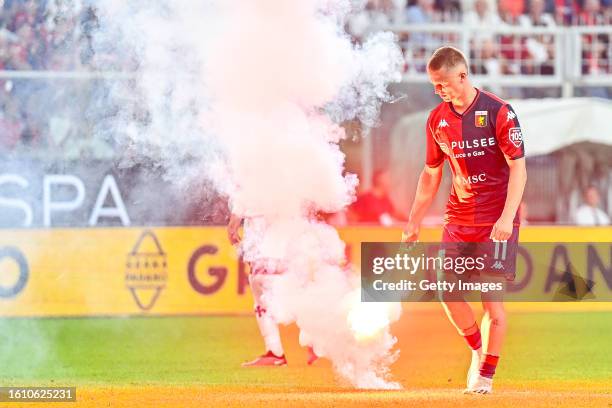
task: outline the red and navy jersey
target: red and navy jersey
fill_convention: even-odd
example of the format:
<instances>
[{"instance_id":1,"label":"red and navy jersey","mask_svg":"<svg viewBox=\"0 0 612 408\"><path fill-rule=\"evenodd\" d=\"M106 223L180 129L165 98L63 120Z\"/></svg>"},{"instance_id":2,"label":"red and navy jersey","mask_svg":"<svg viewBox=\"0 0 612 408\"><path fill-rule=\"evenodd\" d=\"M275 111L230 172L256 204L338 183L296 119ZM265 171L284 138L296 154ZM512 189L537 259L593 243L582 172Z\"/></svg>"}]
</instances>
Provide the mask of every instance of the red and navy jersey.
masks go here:
<instances>
[{"instance_id":1,"label":"red and navy jersey","mask_svg":"<svg viewBox=\"0 0 612 408\"><path fill-rule=\"evenodd\" d=\"M501 215L506 199L509 176L509 167L505 159L515 160L524 157L524 149L523 136L517 116L509 104L491 93L477 89L477 95L472 103L463 114L456 113L451 102L443 102L431 111L427 123L427 151L426 164L430 167L436 167L442 164L445 159L449 160L453 177L452 188L445 216L445 224L477 226L493 225ZM513 224L519 225L518 211Z\"/></svg>"}]
</instances>

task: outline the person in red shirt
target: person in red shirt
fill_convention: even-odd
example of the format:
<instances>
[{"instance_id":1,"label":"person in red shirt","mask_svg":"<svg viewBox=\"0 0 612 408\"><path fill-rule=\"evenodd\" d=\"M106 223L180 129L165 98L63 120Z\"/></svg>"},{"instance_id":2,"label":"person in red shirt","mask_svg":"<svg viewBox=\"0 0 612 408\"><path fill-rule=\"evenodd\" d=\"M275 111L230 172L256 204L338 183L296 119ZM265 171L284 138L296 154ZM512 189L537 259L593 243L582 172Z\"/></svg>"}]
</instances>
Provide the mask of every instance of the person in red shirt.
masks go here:
<instances>
[{"instance_id":1,"label":"person in red shirt","mask_svg":"<svg viewBox=\"0 0 612 408\"><path fill-rule=\"evenodd\" d=\"M467 60L460 50L446 45L435 51L427 65L428 74L435 91L443 101L429 115L426 128L427 145L426 164L420 176L415 199L402 238L404 242L417 241L420 224L440 185L444 161L448 159L453 176L452 187L444 221L442 243L465 243L501 242L509 251L508 262L489 265L486 272L495 279L514 280L514 262L519 230L519 218L517 211L521 202L526 180L526 171L522 131L515 112L509 104L492 94L473 87L469 77ZM497 299L488 301L483 298L484 315L482 324L484 336L489 340L483 354L481 335L471 306L462 299L447 301L443 296L442 301L448 317L472 349L472 361L468 374L467 392L483 394L492 392L492 382L506 330L506 321L503 303Z\"/></svg>"},{"instance_id":2,"label":"person in red shirt","mask_svg":"<svg viewBox=\"0 0 612 408\"><path fill-rule=\"evenodd\" d=\"M396 209L389 195L391 184L391 180L389 171L385 169L381 169L374 172L372 179L372 188L358 195L356 200L349 208L349 220L353 222L377 224L387 226L391 225L398 220L406 221Z\"/></svg>"}]
</instances>

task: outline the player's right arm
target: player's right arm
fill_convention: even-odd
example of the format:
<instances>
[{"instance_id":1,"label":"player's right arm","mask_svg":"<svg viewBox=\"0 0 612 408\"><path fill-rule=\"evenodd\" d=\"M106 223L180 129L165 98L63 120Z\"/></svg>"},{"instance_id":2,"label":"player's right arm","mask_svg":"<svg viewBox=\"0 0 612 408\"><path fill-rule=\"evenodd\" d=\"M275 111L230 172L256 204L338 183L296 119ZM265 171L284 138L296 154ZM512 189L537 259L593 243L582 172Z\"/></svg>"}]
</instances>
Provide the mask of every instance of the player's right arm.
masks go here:
<instances>
[{"instance_id":1,"label":"player's right arm","mask_svg":"<svg viewBox=\"0 0 612 408\"><path fill-rule=\"evenodd\" d=\"M242 218L236 215L232 214L231 213L227 228L228 238L232 245L238 244L241 240L239 232L240 227L242 223Z\"/></svg>"},{"instance_id":2,"label":"player's right arm","mask_svg":"<svg viewBox=\"0 0 612 408\"><path fill-rule=\"evenodd\" d=\"M432 118L433 112L429 116L426 126L426 163L418 181L416 195L410 213L408 221L402 235L402 242L417 241L421 223L437 192L441 182L443 171L443 164L446 157L434 137Z\"/></svg>"},{"instance_id":3,"label":"player's right arm","mask_svg":"<svg viewBox=\"0 0 612 408\"><path fill-rule=\"evenodd\" d=\"M443 171L443 162L436 167L430 167L426 164L420 175L417 187L416 195L410 213L408 222L402 234L402 242L417 241L420 228L420 225L438 190L441 182Z\"/></svg>"}]
</instances>

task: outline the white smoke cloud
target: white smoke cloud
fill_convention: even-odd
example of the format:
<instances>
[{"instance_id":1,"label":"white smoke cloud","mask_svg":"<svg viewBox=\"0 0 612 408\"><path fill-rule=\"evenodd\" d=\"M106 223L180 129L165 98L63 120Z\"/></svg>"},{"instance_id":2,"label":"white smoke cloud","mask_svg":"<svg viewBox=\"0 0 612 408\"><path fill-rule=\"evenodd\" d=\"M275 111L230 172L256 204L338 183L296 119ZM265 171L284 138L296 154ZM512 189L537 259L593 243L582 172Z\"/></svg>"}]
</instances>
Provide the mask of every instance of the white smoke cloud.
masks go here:
<instances>
[{"instance_id":1,"label":"white smoke cloud","mask_svg":"<svg viewBox=\"0 0 612 408\"><path fill-rule=\"evenodd\" d=\"M395 342L388 325L399 317L399 305L368 305L359 303L359 281L345 264L344 245L334 229L316 219L316 212L338 212L352 201L357 181L356 176L344 173L344 156L337 144L345 136L339 122L356 118L367 126L375 126L382 101L388 100L387 83L400 80L401 54L391 34L379 33L361 46L354 46L342 28L348 12L359 3L346 0L265 0L196 2L190 1L130 2L107 0L99 2L100 24L96 45L98 56L116 53L133 59L137 74L133 81L116 83L110 90L111 100L122 108L105 129L122 136L134 155L158 162L167 169L167 177L188 185L191 180L206 177L214 181L216 188L228 196L234 213L248 218L242 250L245 260L284 271L269 282L267 303L269 312L281 323L297 322L302 345L312 345L316 353L331 360L339 375L358 388L398 388L397 384L387 380L388 368L396 356L391 350ZM376 330L364 337L357 334L355 321L371 322Z\"/></svg>"}]
</instances>

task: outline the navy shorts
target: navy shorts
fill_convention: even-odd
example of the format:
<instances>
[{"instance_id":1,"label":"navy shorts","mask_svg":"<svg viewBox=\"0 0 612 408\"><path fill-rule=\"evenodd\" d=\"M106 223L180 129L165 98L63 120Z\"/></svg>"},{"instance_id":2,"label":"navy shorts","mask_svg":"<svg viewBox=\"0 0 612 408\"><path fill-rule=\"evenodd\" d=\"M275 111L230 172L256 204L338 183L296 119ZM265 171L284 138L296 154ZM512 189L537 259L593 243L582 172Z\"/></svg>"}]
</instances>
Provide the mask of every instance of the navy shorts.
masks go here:
<instances>
[{"instance_id":1,"label":"navy shorts","mask_svg":"<svg viewBox=\"0 0 612 408\"><path fill-rule=\"evenodd\" d=\"M489 237L493 226L468 226L451 224L444 225L441 248L445 251L445 257L469 257L476 258L480 257L484 264L484 268L482 268L482 273L498 276L503 276L509 281L514 281L516 274L516 261L518 246L519 226L514 225L511 237L507 241L497 242L492 241ZM476 270L470 270L468 275L481 274Z\"/></svg>"}]
</instances>

